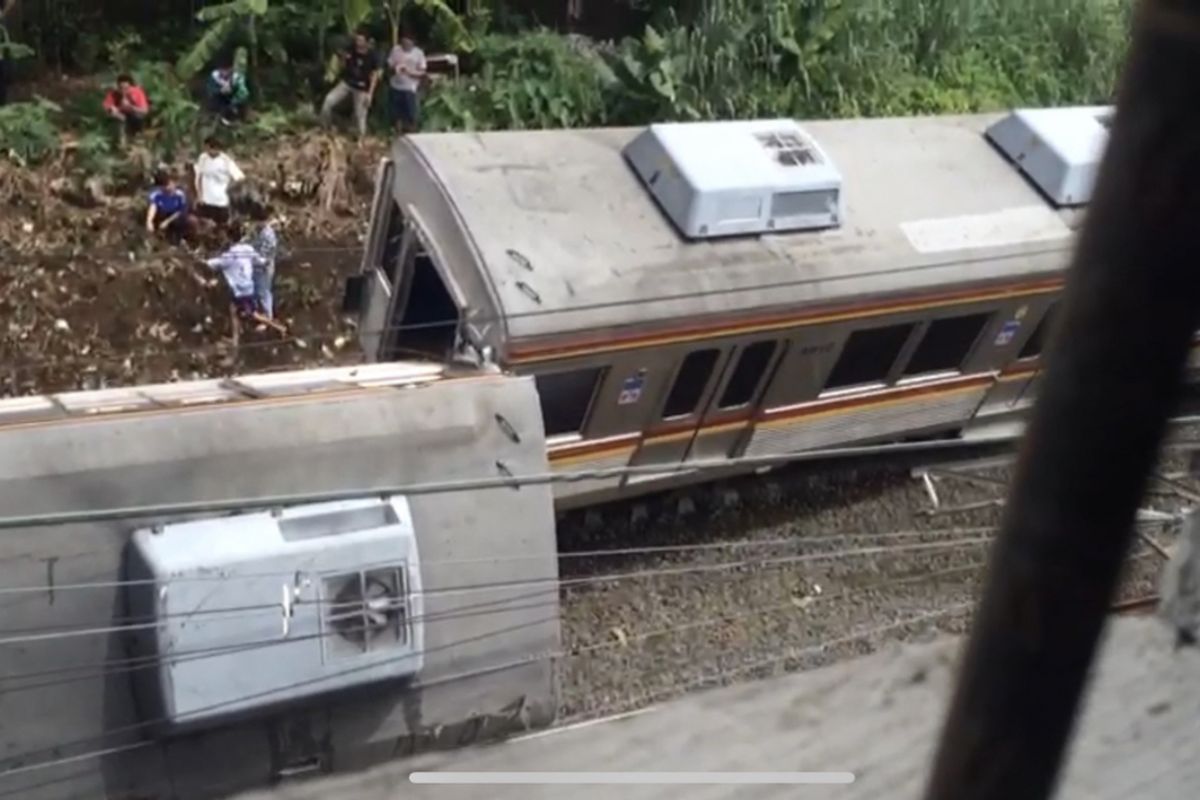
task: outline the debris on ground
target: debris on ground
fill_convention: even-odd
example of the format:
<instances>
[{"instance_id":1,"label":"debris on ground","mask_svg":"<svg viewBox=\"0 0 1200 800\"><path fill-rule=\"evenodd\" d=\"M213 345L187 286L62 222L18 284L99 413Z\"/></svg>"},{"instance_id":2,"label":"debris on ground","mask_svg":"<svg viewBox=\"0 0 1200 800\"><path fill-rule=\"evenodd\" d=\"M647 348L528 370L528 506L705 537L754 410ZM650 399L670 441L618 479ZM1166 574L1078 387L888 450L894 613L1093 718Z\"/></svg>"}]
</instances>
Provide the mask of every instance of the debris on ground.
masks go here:
<instances>
[{"instance_id":1,"label":"debris on ground","mask_svg":"<svg viewBox=\"0 0 1200 800\"><path fill-rule=\"evenodd\" d=\"M122 174L110 177L84 176L72 168L69 150L58 160L33 171L0 161L0 395L43 393L225 375L237 372L300 368L357 361L354 321L339 314L344 279L358 268L367 223L376 164L383 151L382 143L353 144L328 135L310 135L279 140L269 151L253 156L235 154L249 178L234 202L273 204L282 221L278 228L283 245L275 280L277 314L290 333L285 337L269 329L244 331L238 349L232 346L227 292L215 275L208 274L201 260L219 245L215 236L189 247L148 240L143 227L146 191L156 165L145 155L132 152ZM174 169L186 186L185 164Z\"/></svg>"}]
</instances>

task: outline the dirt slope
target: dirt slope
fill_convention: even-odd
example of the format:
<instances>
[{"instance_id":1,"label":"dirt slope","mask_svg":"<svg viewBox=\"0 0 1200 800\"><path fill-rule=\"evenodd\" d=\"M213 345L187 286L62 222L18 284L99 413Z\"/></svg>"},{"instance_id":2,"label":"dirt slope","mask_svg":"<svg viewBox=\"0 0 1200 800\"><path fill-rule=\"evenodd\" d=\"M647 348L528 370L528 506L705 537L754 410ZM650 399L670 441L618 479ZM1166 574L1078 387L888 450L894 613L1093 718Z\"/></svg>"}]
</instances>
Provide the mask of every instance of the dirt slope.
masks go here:
<instances>
[{"instance_id":1,"label":"dirt slope","mask_svg":"<svg viewBox=\"0 0 1200 800\"><path fill-rule=\"evenodd\" d=\"M149 165L142 154L132 152L127 176L104 182L88 179L71 166L69 151L55 163L31 172L0 161L0 395L39 393L221 375L235 372L347 362L357 359L353 324L339 315L343 278L358 267L375 166L384 149L381 142L357 147L342 140L316 136L281 141L270 152L252 155L233 152L249 177L248 193L270 199L285 219L280 230L284 251L276 276L277 312L290 334L246 332L238 349L231 347L226 291L215 275L206 273L198 258L213 253L215 241L202 242L194 251L147 240L141 224Z\"/></svg>"}]
</instances>

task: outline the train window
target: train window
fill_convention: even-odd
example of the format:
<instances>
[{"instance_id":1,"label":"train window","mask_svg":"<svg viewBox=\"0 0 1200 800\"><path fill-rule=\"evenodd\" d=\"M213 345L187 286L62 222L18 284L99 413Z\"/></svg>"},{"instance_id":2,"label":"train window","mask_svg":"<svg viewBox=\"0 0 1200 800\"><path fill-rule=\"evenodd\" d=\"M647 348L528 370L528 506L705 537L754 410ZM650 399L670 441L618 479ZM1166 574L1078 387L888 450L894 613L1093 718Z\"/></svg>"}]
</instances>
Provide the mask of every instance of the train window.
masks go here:
<instances>
[{"instance_id":1,"label":"train window","mask_svg":"<svg viewBox=\"0 0 1200 800\"><path fill-rule=\"evenodd\" d=\"M705 349L689 353L684 360L676 376L663 410L663 418L685 416L694 412L701 399L719 355L718 349Z\"/></svg>"},{"instance_id":2,"label":"train window","mask_svg":"<svg viewBox=\"0 0 1200 800\"><path fill-rule=\"evenodd\" d=\"M751 402L760 385L777 347L777 341L761 341L748 346L741 350L737 363L723 391L718 407L723 409L736 407Z\"/></svg>"},{"instance_id":3,"label":"train window","mask_svg":"<svg viewBox=\"0 0 1200 800\"><path fill-rule=\"evenodd\" d=\"M904 370L906 376L961 369L963 363L992 315L985 313L939 319L931 322Z\"/></svg>"},{"instance_id":4,"label":"train window","mask_svg":"<svg viewBox=\"0 0 1200 800\"><path fill-rule=\"evenodd\" d=\"M850 335L826 383L825 390L882 382L886 380L896 360L915 327L915 323L910 323L856 331Z\"/></svg>"},{"instance_id":5,"label":"train window","mask_svg":"<svg viewBox=\"0 0 1200 800\"><path fill-rule=\"evenodd\" d=\"M1054 304L1045 313L1035 329L1018 354L1018 359L1026 359L1040 356L1050 329L1058 304Z\"/></svg>"},{"instance_id":6,"label":"train window","mask_svg":"<svg viewBox=\"0 0 1200 800\"><path fill-rule=\"evenodd\" d=\"M390 285L395 286L399 266L399 262L405 229L405 220L399 205L394 200L391 204L384 240L380 252L379 266L387 276Z\"/></svg>"},{"instance_id":7,"label":"train window","mask_svg":"<svg viewBox=\"0 0 1200 800\"><path fill-rule=\"evenodd\" d=\"M583 428L603 371L601 367L583 369L535 376L535 380L547 437L581 432Z\"/></svg>"}]
</instances>

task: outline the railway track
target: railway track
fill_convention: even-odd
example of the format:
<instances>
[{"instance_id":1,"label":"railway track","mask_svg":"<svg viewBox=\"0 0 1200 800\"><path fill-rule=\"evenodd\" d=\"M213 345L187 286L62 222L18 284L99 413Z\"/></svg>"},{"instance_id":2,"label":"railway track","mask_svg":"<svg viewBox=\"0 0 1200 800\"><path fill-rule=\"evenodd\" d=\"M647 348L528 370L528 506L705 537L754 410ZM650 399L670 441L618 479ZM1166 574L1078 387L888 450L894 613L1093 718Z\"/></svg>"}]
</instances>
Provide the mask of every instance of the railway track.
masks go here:
<instances>
[{"instance_id":1,"label":"railway track","mask_svg":"<svg viewBox=\"0 0 1200 800\"><path fill-rule=\"evenodd\" d=\"M559 661L562 724L634 710L692 690L818 666L871 651L886 643L965 631L1011 475L1011 449L1007 454L967 449L877 462L852 458L833 463L802 464L693 491L620 504L599 513L566 515L559 530L563 578L606 577L602 582L575 581L561 592L565 654ZM1142 538L1131 556L1113 612L1131 614L1153 611L1165 548L1174 540L1177 516L1200 499L1200 485L1184 475L1191 447L1167 446L1143 505ZM1193 439L1200 425L1189 419L1182 434Z\"/></svg>"}]
</instances>

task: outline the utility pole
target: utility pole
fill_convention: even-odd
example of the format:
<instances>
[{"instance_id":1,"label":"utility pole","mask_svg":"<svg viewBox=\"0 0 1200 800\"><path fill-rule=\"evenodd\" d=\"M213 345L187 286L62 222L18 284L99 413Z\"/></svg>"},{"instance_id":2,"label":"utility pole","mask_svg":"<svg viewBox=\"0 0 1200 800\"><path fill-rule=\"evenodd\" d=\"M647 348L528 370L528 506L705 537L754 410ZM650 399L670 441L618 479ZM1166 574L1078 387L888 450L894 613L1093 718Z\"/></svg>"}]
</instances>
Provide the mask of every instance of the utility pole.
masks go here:
<instances>
[{"instance_id":1,"label":"utility pole","mask_svg":"<svg viewBox=\"0 0 1200 800\"><path fill-rule=\"evenodd\" d=\"M1042 800L1052 796L1111 598L1134 533L1135 514L1180 389L1181 372L1200 316L1200 51L1200 0L1144 0L1136 11L1134 37L1121 81L1110 139L1069 274L1058 330L1048 349L1047 371L1019 459L1016 475L925 800Z\"/></svg>"}]
</instances>

